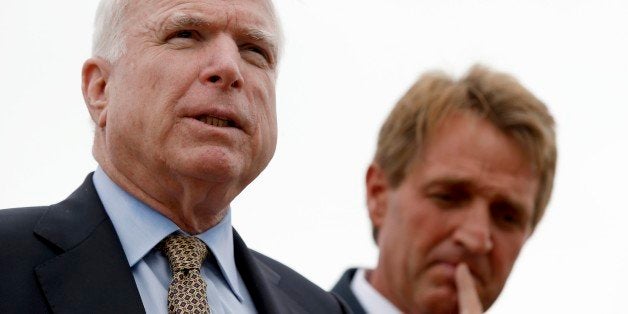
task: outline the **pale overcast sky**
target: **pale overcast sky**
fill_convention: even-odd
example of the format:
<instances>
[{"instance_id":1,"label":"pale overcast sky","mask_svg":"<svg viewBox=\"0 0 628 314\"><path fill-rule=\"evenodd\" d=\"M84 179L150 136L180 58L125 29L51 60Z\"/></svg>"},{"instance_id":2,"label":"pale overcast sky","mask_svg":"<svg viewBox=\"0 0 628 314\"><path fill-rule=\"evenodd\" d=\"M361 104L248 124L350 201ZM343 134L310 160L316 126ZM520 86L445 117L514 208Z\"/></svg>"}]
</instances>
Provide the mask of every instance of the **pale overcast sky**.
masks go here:
<instances>
[{"instance_id":1,"label":"pale overcast sky","mask_svg":"<svg viewBox=\"0 0 628 314\"><path fill-rule=\"evenodd\" d=\"M559 162L554 194L545 219L524 249L507 286L490 313L627 313L628 251L628 206L624 196L628 174L628 87L628 1L585 0L556 1L475 0L375 1L361 0L281 0L276 2L286 32L287 42L278 85L279 144L275 157L263 174L233 202L234 224L249 246L286 263L324 288L330 288L347 266L373 266L378 252L371 240L364 198L364 173L374 151L376 134L389 109L421 72L438 68L459 76L473 63L480 62L515 75L550 107L558 123ZM92 126L80 93L80 72L82 63L90 54L92 16L98 1L3 0L0 17L0 208L56 203L69 195L96 166L91 156Z\"/></svg>"}]
</instances>

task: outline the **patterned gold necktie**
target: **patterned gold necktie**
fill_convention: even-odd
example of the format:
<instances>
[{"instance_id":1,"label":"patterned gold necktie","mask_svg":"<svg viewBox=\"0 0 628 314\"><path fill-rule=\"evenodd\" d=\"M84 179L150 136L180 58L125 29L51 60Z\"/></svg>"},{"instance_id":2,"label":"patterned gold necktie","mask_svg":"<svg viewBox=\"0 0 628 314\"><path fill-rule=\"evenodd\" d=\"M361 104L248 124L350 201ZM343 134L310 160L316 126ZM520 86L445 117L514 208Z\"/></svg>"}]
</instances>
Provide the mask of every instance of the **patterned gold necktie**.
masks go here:
<instances>
[{"instance_id":1,"label":"patterned gold necktie","mask_svg":"<svg viewBox=\"0 0 628 314\"><path fill-rule=\"evenodd\" d=\"M211 313L207 301L206 288L206 284L200 274L200 268L202 263L207 256L208 250L207 246L199 239L195 237L178 234L174 234L169 236L162 241L162 250L167 257L173 274L173 278L168 289L168 314L204 314Z\"/></svg>"}]
</instances>

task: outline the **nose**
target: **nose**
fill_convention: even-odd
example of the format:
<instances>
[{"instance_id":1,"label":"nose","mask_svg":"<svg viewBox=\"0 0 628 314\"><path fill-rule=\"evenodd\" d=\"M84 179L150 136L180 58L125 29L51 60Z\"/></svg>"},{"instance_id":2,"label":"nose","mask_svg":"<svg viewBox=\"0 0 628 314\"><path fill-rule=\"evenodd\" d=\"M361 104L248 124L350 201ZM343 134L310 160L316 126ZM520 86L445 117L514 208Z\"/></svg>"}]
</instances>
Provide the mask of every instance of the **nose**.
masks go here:
<instances>
[{"instance_id":1,"label":"nose","mask_svg":"<svg viewBox=\"0 0 628 314\"><path fill-rule=\"evenodd\" d=\"M486 254L492 250L494 244L491 233L491 220L489 208L475 203L474 207L467 209L466 212L456 229L453 237L455 242L465 248L469 253L476 254Z\"/></svg>"},{"instance_id":2,"label":"nose","mask_svg":"<svg viewBox=\"0 0 628 314\"><path fill-rule=\"evenodd\" d=\"M241 73L239 64L240 60L240 55L238 47L234 40L229 35L219 35L213 39L207 48L206 59L202 61L204 64L199 76L201 83L225 90L235 89L239 89L244 85L244 80Z\"/></svg>"}]
</instances>

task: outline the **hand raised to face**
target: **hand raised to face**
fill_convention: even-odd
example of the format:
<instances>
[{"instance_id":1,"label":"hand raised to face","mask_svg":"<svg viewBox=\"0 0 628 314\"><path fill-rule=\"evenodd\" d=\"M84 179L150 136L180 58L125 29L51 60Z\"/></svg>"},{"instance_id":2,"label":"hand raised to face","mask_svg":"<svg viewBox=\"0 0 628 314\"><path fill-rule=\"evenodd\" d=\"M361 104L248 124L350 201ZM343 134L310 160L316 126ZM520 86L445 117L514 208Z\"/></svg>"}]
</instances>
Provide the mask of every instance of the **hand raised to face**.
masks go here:
<instances>
[{"instance_id":1,"label":"hand raised to face","mask_svg":"<svg viewBox=\"0 0 628 314\"><path fill-rule=\"evenodd\" d=\"M457 291L459 314L478 314L483 313L482 305L475 287L473 278L466 264L462 263L457 265L455 273L455 279Z\"/></svg>"}]
</instances>

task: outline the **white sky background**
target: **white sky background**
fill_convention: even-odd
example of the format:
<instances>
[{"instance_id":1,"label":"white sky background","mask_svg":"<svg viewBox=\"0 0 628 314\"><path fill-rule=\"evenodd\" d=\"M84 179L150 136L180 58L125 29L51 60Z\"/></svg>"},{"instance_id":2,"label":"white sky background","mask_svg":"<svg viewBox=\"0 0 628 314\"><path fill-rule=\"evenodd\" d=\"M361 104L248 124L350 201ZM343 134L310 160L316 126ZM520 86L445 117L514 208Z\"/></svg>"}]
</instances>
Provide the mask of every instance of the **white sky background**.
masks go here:
<instances>
[{"instance_id":1,"label":"white sky background","mask_svg":"<svg viewBox=\"0 0 628 314\"><path fill-rule=\"evenodd\" d=\"M550 107L558 123L559 163L554 195L545 218L523 251L504 292L490 313L627 313L628 251L628 207L624 197L628 167L628 87L628 1L458 0L401 1L281 0L277 2L287 39L278 86L279 143L275 157L263 174L233 202L234 224L249 246L286 263L326 289L331 287L344 269L352 265L373 266L378 252L371 239L364 198L364 173L374 151L377 131L389 110L421 72L439 68L458 76L477 61L515 75ZM93 14L98 1L3 0L0 13L0 208L57 203L71 193L96 166L91 156L92 126L80 93L80 73L83 60L89 57Z\"/></svg>"}]
</instances>

